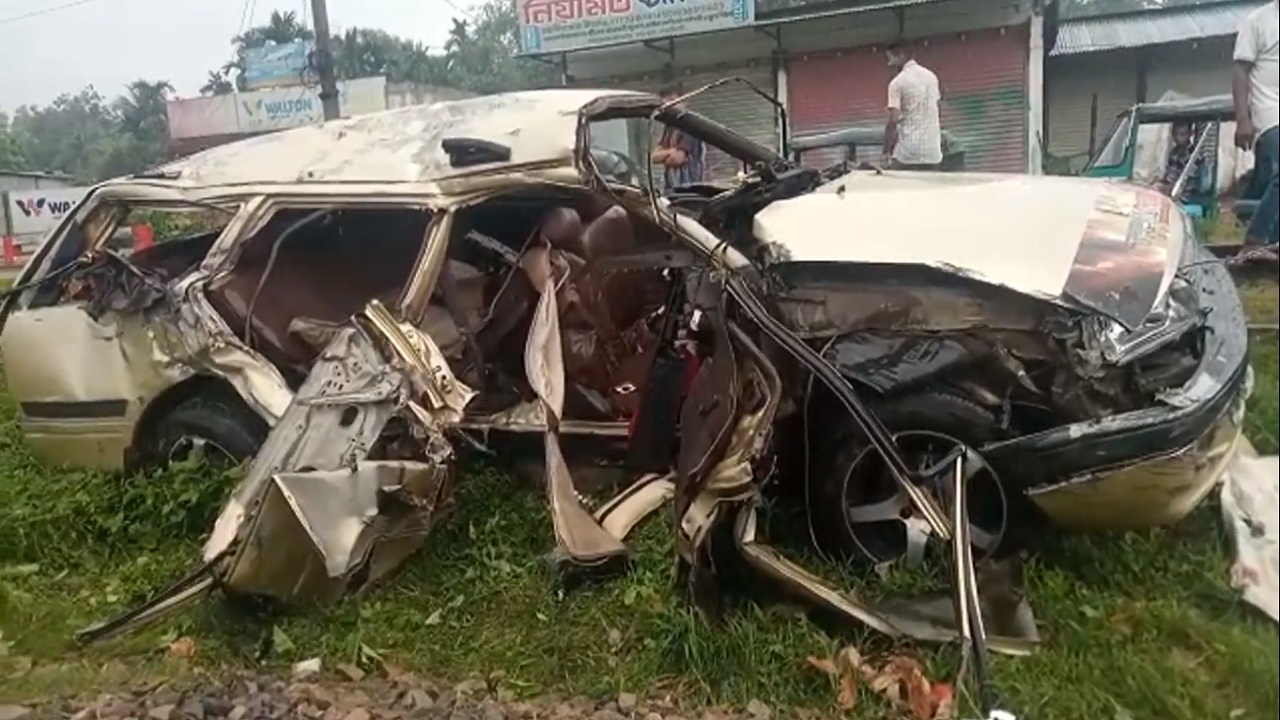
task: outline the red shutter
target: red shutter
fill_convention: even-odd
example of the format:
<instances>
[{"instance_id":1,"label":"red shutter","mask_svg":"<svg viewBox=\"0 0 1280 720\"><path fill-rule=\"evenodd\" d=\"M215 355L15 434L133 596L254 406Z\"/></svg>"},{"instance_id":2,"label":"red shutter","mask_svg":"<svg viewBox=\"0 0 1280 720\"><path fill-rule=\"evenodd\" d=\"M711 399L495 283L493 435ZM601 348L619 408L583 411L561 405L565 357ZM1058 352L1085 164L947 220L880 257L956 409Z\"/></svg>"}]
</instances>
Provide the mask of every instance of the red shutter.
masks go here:
<instances>
[{"instance_id":1,"label":"red shutter","mask_svg":"<svg viewBox=\"0 0 1280 720\"><path fill-rule=\"evenodd\" d=\"M937 74L943 91L942 125L964 144L968 170L1022 172L1026 169L1026 114L1027 28L1023 26L931 37L917 43L917 60ZM887 67L882 49L858 48L841 53L792 59L788 66L788 86L792 134L801 134L884 120L891 69ZM834 157L814 159L815 164L838 159ZM865 152L875 154L878 150L868 148Z\"/></svg>"}]
</instances>

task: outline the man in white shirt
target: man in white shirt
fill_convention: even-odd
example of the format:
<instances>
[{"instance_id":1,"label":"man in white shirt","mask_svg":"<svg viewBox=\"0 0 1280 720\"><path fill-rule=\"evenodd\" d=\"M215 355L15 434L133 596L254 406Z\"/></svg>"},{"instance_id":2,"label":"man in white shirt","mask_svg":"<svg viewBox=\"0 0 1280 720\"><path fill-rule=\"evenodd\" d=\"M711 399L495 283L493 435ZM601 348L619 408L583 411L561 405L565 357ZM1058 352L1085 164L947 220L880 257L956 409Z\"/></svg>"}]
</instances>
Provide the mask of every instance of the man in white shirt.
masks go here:
<instances>
[{"instance_id":1,"label":"man in white shirt","mask_svg":"<svg viewBox=\"0 0 1280 720\"><path fill-rule=\"evenodd\" d=\"M935 74L915 61L910 47L896 42L887 49L888 63L899 70L888 86L888 119L885 129L884 152L886 164L895 169L936 170L943 157L939 112L940 92L938 79Z\"/></svg>"},{"instance_id":2,"label":"man in white shirt","mask_svg":"<svg viewBox=\"0 0 1280 720\"><path fill-rule=\"evenodd\" d=\"M1234 53L1234 64L1232 85L1237 128L1235 141L1238 148L1255 152L1255 171L1263 182L1269 174L1269 180L1247 231L1245 242L1251 245L1275 245L1280 239L1280 226L1277 222L1280 206L1277 187L1277 174L1280 169L1280 51L1280 11L1276 0L1254 11L1245 19L1238 31Z\"/></svg>"}]
</instances>

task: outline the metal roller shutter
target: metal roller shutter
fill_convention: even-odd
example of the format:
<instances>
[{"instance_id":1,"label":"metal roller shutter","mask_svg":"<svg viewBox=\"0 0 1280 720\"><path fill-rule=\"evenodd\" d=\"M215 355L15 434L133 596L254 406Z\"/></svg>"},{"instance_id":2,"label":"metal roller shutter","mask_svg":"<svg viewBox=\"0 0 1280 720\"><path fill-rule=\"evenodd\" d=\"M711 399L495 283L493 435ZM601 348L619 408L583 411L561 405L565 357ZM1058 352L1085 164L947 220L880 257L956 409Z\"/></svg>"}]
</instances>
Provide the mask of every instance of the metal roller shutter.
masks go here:
<instances>
[{"instance_id":1,"label":"metal roller shutter","mask_svg":"<svg viewBox=\"0 0 1280 720\"><path fill-rule=\"evenodd\" d=\"M718 87L692 99L688 104L691 109L768 148L777 150L779 143L776 109L768 101L760 97L744 84L735 82ZM680 75L680 81L686 92L726 77L739 76L754 84L766 93L775 93L776 78L769 60L752 66L723 68ZM742 168L738 162L711 148L707 148L706 177L708 181L724 180L734 177Z\"/></svg>"},{"instance_id":2,"label":"metal roller shutter","mask_svg":"<svg viewBox=\"0 0 1280 720\"><path fill-rule=\"evenodd\" d=\"M945 97L941 109L943 128L953 133L966 147L968 169L983 171L1025 172L1026 166L1026 116L1027 28L1021 26L928 38L917 42L917 60L937 74ZM838 129L851 124L884 121L888 82L892 76L881 49L859 48L843 54L795 59L787 68L793 133Z\"/></svg>"},{"instance_id":3,"label":"metal roller shutter","mask_svg":"<svg viewBox=\"0 0 1280 720\"><path fill-rule=\"evenodd\" d=\"M1093 96L1097 95L1097 121L1094 142L1099 146L1103 143L1117 116L1137 103L1138 67L1136 55L1130 52L1109 52L1052 58L1047 67L1046 111L1047 145L1050 154L1068 161L1073 169L1079 169L1090 154L1090 131Z\"/></svg>"},{"instance_id":4,"label":"metal roller shutter","mask_svg":"<svg viewBox=\"0 0 1280 720\"><path fill-rule=\"evenodd\" d=\"M839 53L792 59L787 66L789 117L792 136L837 129L856 124L884 121L888 83L893 75L882 54L865 47ZM842 150L833 148L804 154L804 163L823 168L842 160ZM859 148L860 158L867 159L878 154L880 150Z\"/></svg>"},{"instance_id":5,"label":"metal roller shutter","mask_svg":"<svg viewBox=\"0 0 1280 720\"><path fill-rule=\"evenodd\" d=\"M1172 91L1189 97L1200 97L1231 93L1231 75L1233 38L1215 38L1199 42L1194 48L1185 45L1160 47L1153 50L1148 79L1147 101L1159 100L1166 92Z\"/></svg>"}]
</instances>

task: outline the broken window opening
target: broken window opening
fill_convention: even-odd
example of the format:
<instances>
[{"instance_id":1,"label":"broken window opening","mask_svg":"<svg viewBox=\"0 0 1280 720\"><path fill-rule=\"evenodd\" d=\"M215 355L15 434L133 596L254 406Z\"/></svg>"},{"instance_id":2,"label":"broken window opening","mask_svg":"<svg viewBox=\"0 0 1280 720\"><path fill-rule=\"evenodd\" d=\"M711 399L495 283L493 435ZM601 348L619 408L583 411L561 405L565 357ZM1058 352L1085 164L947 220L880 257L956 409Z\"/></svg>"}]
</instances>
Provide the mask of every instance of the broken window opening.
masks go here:
<instances>
[{"instance_id":1,"label":"broken window opening","mask_svg":"<svg viewBox=\"0 0 1280 720\"><path fill-rule=\"evenodd\" d=\"M288 208L278 210L255 232L240 244L232 269L210 281L205 296L233 332L276 367L296 391L321 351L341 325L375 298L389 307L397 307L421 255L432 213L417 207L337 207L327 210Z\"/></svg>"},{"instance_id":2,"label":"broken window opening","mask_svg":"<svg viewBox=\"0 0 1280 720\"><path fill-rule=\"evenodd\" d=\"M524 371L524 348L538 298L539 274L550 271L557 286L559 317L568 390L564 421L613 425L621 428L634 416L658 340L658 332L674 275L642 258L617 268L621 258L679 248L670 234L655 223L620 206L607 196L556 188L501 195L457 213L444 268L422 328L434 339L463 381L481 392L468 408L471 422L491 418L495 425L537 427L544 422Z\"/></svg>"}]
</instances>

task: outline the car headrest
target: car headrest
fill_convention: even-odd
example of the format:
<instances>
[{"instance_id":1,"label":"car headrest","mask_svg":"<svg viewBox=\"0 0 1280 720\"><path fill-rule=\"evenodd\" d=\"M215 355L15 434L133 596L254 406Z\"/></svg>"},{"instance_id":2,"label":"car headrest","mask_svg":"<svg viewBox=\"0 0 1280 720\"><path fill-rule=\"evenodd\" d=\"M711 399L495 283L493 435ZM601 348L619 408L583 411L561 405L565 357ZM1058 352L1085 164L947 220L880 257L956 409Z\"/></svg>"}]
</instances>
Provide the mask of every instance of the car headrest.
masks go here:
<instances>
[{"instance_id":1,"label":"car headrest","mask_svg":"<svg viewBox=\"0 0 1280 720\"><path fill-rule=\"evenodd\" d=\"M566 207L555 207L547 212L544 216L539 231L543 239L553 248L580 256L584 256L583 243L584 228L580 215L573 209Z\"/></svg>"},{"instance_id":2,"label":"car headrest","mask_svg":"<svg viewBox=\"0 0 1280 720\"><path fill-rule=\"evenodd\" d=\"M585 251L584 258L589 262L596 259L631 251L636 246L635 229L626 211L622 206L614 205L585 227L582 236L582 244Z\"/></svg>"}]
</instances>

